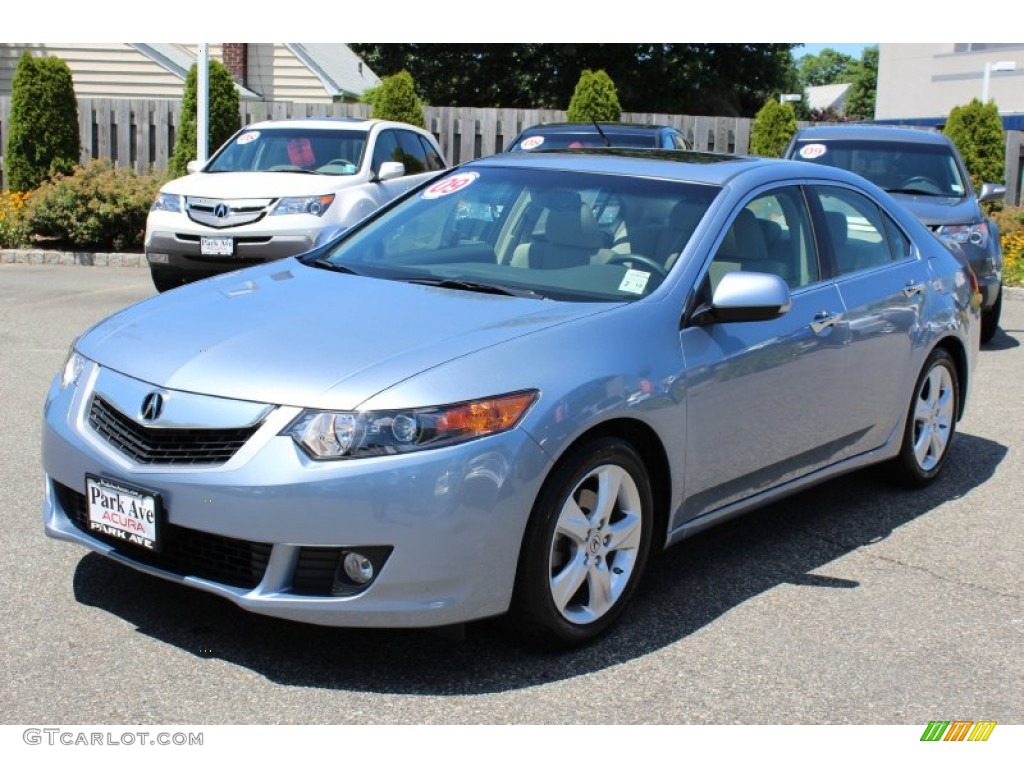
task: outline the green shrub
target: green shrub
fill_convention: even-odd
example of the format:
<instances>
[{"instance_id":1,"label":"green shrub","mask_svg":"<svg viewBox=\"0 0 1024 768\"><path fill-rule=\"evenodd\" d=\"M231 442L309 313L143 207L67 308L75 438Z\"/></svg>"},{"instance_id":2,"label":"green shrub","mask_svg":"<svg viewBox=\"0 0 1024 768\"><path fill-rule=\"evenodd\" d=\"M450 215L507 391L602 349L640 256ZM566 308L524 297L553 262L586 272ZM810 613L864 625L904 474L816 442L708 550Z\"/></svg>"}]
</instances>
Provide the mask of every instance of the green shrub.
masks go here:
<instances>
[{"instance_id":1,"label":"green shrub","mask_svg":"<svg viewBox=\"0 0 1024 768\"><path fill-rule=\"evenodd\" d=\"M751 154L767 157L781 157L797 128L795 113L789 104L781 104L772 98L765 103L756 116L751 130L750 149Z\"/></svg>"},{"instance_id":2,"label":"green shrub","mask_svg":"<svg viewBox=\"0 0 1024 768\"><path fill-rule=\"evenodd\" d=\"M25 208L29 193L6 191L0 194L0 248L21 248L27 246L29 242L29 235L27 217Z\"/></svg>"},{"instance_id":3,"label":"green shrub","mask_svg":"<svg viewBox=\"0 0 1024 768\"><path fill-rule=\"evenodd\" d=\"M394 75L384 78L368 97L372 100L372 117L406 123L422 128L426 127L423 114L423 104L416 93L413 78L408 72L404 70Z\"/></svg>"},{"instance_id":4,"label":"green shrub","mask_svg":"<svg viewBox=\"0 0 1024 768\"><path fill-rule=\"evenodd\" d=\"M621 116L621 107L618 99L616 86L608 74L603 70L593 71L588 69L583 71L577 84L567 110L567 119L571 122L589 122L594 121L617 122Z\"/></svg>"},{"instance_id":5,"label":"green shrub","mask_svg":"<svg viewBox=\"0 0 1024 768\"><path fill-rule=\"evenodd\" d=\"M71 176L58 176L44 183L29 198L26 209L31 236L56 240L59 245L76 250L115 251L140 250L143 243L146 218L156 192L166 180L165 176L140 176L130 169L115 169L107 159L93 161L85 167L79 167Z\"/></svg>"},{"instance_id":6,"label":"green shrub","mask_svg":"<svg viewBox=\"0 0 1024 768\"><path fill-rule=\"evenodd\" d=\"M211 59L209 63L209 84L208 147L211 155L241 127L239 95L230 71L221 62ZM187 163L197 158L197 117L198 67L194 64L187 75L175 145L169 164L169 171L172 177L187 175Z\"/></svg>"},{"instance_id":7,"label":"green shrub","mask_svg":"<svg viewBox=\"0 0 1024 768\"><path fill-rule=\"evenodd\" d=\"M968 105L953 107L943 131L955 144L965 164L973 185L977 191L983 182L1003 183L1005 176L1005 143L1001 120L995 102L991 101L984 106L979 99L973 99Z\"/></svg>"},{"instance_id":8,"label":"green shrub","mask_svg":"<svg viewBox=\"0 0 1024 768\"><path fill-rule=\"evenodd\" d=\"M1007 206L1000 211L994 213L993 217L999 227L1001 243L1004 261L1003 268L1003 284L1014 286L1024 286L1024 208Z\"/></svg>"},{"instance_id":9,"label":"green shrub","mask_svg":"<svg viewBox=\"0 0 1024 768\"><path fill-rule=\"evenodd\" d=\"M35 58L26 50L19 59L12 82L9 128L6 151L7 182L10 189L19 192L30 191L55 174L69 172L79 161L81 153L77 104L70 70L64 61L55 57Z\"/></svg>"}]
</instances>

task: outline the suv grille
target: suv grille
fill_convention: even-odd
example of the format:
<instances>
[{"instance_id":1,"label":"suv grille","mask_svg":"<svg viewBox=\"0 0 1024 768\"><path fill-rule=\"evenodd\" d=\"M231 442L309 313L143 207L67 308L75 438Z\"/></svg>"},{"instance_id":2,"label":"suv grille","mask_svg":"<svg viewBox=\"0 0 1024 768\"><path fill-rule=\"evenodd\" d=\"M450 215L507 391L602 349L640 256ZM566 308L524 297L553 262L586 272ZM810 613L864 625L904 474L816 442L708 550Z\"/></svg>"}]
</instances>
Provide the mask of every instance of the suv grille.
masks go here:
<instances>
[{"instance_id":1,"label":"suv grille","mask_svg":"<svg viewBox=\"0 0 1024 768\"><path fill-rule=\"evenodd\" d=\"M161 429L145 427L121 413L97 394L93 399L89 414L89 422L95 431L121 452L139 464L219 464L227 461L239 450L258 428L259 424L248 427L231 429Z\"/></svg>"},{"instance_id":2,"label":"suv grille","mask_svg":"<svg viewBox=\"0 0 1024 768\"><path fill-rule=\"evenodd\" d=\"M197 223L214 228L228 228L257 222L264 216L273 202L274 198L260 199L231 200L185 197L185 208L189 218Z\"/></svg>"}]
</instances>

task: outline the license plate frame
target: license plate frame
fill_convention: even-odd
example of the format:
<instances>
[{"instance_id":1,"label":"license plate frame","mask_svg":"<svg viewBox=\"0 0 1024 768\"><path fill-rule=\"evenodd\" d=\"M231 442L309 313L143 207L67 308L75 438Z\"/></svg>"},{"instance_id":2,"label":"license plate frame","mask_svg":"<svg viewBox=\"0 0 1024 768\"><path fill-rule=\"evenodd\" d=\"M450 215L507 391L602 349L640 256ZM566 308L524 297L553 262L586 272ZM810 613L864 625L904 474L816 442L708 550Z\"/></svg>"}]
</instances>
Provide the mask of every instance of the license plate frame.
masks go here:
<instances>
[{"instance_id":1,"label":"license plate frame","mask_svg":"<svg viewBox=\"0 0 1024 768\"><path fill-rule=\"evenodd\" d=\"M119 541L150 552L161 552L165 515L160 492L86 473L85 477L86 483L86 520L89 532L102 535L108 539Z\"/></svg>"},{"instance_id":2,"label":"license plate frame","mask_svg":"<svg viewBox=\"0 0 1024 768\"><path fill-rule=\"evenodd\" d=\"M235 256L235 242L233 237L218 236L220 237L200 237L200 249L201 255L218 256Z\"/></svg>"}]
</instances>

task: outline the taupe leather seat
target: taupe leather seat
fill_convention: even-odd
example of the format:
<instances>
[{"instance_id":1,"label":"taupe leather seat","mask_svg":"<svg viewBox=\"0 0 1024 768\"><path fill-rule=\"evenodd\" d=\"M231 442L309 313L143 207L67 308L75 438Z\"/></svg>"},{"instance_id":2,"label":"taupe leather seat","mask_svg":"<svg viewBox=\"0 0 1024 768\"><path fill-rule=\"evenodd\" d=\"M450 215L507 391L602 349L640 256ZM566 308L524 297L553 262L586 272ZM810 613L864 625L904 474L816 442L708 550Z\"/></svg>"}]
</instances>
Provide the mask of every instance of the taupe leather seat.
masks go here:
<instances>
[{"instance_id":1,"label":"taupe leather seat","mask_svg":"<svg viewBox=\"0 0 1024 768\"><path fill-rule=\"evenodd\" d=\"M517 246L511 260L511 266L536 269L555 269L579 266L606 260L614 254L605 247L605 235L598 226L589 206L583 203L578 194L560 196L548 210L545 225L545 240Z\"/></svg>"}]
</instances>

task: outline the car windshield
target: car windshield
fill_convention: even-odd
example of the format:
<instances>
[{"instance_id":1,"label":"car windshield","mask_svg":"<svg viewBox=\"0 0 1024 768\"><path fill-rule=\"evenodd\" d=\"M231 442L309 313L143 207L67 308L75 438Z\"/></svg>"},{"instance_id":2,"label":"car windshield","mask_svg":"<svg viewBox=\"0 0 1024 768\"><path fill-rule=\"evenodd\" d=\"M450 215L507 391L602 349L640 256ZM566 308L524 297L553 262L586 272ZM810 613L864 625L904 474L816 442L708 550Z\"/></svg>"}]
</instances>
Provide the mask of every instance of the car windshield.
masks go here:
<instances>
[{"instance_id":1,"label":"car windshield","mask_svg":"<svg viewBox=\"0 0 1024 768\"><path fill-rule=\"evenodd\" d=\"M375 277L437 284L460 289L572 301L634 301L652 292L672 268L720 188L710 185L609 174L572 172L560 170L483 167L459 171L427 186L344 239L317 262L321 266Z\"/></svg>"},{"instance_id":2,"label":"car windshield","mask_svg":"<svg viewBox=\"0 0 1024 768\"><path fill-rule=\"evenodd\" d=\"M220 150L207 167L205 172L230 172L247 171L313 173L328 175L351 175L356 173L361 163L367 136L363 131L331 130L295 127L243 130Z\"/></svg>"},{"instance_id":3,"label":"car windshield","mask_svg":"<svg viewBox=\"0 0 1024 768\"><path fill-rule=\"evenodd\" d=\"M565 132L549 133L533 133L521 137L509 151L514 152L591 147L602 147L609 146L596 130L569 133ZM622 147L659 147L658 135L654 132L620 132L606 128L602 128L611 146Z\"/></svg>"},{"instance_id":4,"label":"car windshield","mask_svg":"<svg viewBox=\"0 0 1024 768\"><path fill-rule=\"evenodd\" d=\"M798 143L792 158L852 171L892 193L916 194L949 197L965 197L968 188L950 149L945 145L890 141L810 140Z\"/></svg>"}]
</instances>

